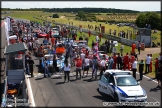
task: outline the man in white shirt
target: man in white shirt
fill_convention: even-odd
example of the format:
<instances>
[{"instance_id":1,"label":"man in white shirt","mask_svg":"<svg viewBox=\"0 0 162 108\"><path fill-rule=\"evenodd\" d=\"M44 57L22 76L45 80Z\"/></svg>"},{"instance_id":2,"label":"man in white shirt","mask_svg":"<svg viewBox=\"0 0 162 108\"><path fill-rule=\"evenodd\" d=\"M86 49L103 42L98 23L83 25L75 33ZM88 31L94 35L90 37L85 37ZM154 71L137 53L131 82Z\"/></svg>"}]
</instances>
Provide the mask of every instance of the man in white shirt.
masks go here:
<instances>
[{"instance_id":1,"label":"man in white shirt","mask_svg":"<svg viewBox=\"0 0 162 108\"><path fill-rule=\"evenodd\" d=\"M82 50L80 56L82 60L82 70L84 70L84 65L85 55Z\"/></svg>"},{"instance_id":2,"label":"man in white shirt","mask_svg":"<svg viewBox=\"0 0 162 108\"><path fill-rule=\"evenodd\" d=\"M39 42L38 38L35 38L35 43L36 47L39 47L40 42Z\"/></svg>"},{"instance_id":3,"label":"man in white shirt","mask_svg":"<svg viewBox=\"0 0 162 108\"><path fill-rule=\"evenodd\" d=\"M83 76L84 78L84 72L87 71L87 73L86 78L88 74L90 61L86 55L83 63L84 63L84 65Z\"/></svg>"},{"instance_id":4,"label":"man in white shirt","mask_svg":"<svg viewBox=\"0 0 162 108\"><path fill-rule=\"evenodd\" d=\"M149 54L147 54L146 61L146 66L145 70L146 68L145 73L149 73L150 71L150 66L151 58Z\"/></svg>"},{"instance_id":5,"label":"man in white shirt","mask_svg":"<svg viewBox=\"0 0 162 108\"><path fill-rule=\"evenodd\" d=\"M136 76L137 66L137 62L135 58L133 63L132 64L132 68L133 76L136 80Z\"/></svg>"},{"instance_id":6,"label":"man in white shirt","mask_svg":"<svg viewBox=\"0 0 162 108\"><path fill-rule=\"evenodd\" d=\"M123 56L124 45L121 44L120 49L121 56Z\"/></svg>"},{"instance_id":7,"label":"man in white shirt","mask_svg":"<svg viewBox=\"0 0 162 108\"><path fill-rule=\"evenodd\" d=\"M105 73L106 67L106 61L104 56L100 63L101 67L100 78L100 80L103 74L104 71Z\"/></svg>"}]
</instances>

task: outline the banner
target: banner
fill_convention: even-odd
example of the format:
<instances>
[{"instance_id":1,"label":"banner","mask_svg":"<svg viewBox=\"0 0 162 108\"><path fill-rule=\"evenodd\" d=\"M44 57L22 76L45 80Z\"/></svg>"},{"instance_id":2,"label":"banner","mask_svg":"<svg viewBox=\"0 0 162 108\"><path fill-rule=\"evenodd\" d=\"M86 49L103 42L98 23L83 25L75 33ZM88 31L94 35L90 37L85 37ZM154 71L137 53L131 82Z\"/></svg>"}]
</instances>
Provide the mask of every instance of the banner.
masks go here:
<instances>
[{"instance_id":1,"label":"banner","mask_svg":"<svg viewBox=\"0 0 162 108\"><path fill-rule=\"evenodd\" d=\"M8 31L11 31L10 22L10 18L6 17L8 18L6 18L7 22Z\"/></svg>"},{"instance_id":2,"label":"banner","mask_svg":"<svg viewBox=\"0 0 162 108\"><path fill-rule=\"evenodd\" d=\"M9 45L9 38L8 25L6 21L5 20L5 25L6 37L8 45Z\"/></svg>"}]
</instances>

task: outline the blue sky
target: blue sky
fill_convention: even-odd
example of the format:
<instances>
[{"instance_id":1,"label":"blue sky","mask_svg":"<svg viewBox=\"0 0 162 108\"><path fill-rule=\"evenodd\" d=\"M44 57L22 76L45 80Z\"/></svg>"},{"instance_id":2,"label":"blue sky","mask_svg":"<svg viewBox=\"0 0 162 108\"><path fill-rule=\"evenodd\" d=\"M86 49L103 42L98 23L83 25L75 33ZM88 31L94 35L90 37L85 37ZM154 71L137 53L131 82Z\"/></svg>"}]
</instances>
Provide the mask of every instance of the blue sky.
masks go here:
<instances>
[{"instance_id":1,"label":"blue sky","mask_svg":"<svg viewBox=\"0 0 162 108\"><path fill-rule=\"evenodd\" d=\"M95 2L91 1L49 1L45 2L41 1L39 2L33 1L28 2L30 1L19 2L21 1L2 1L1 4L1 8L20 8L24 9L31 8L75 8L90 7L107 8L125 9L131 10L144 11L161 11L161 5L160 1L142 1L144 2L136 1L131 1L127 2L121 1L93 1Z\"/></svg>"}]
</instances>

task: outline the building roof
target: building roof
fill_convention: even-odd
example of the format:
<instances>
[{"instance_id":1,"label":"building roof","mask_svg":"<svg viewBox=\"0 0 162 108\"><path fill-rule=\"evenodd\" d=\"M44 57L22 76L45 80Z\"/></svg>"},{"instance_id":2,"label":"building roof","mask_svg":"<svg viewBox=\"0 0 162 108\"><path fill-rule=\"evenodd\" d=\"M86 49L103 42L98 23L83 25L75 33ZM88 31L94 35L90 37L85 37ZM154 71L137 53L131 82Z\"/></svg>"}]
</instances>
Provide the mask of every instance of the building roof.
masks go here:
<instances>
[{"instance_id":1,"label":"building roof","mask_svg":"<svg viewBox=\"0 0 162 108\"><path fill-rule=\"evenodd\" d=\"M15 44L9 45L5 47L4 54L5 55L11 54L15 54L19 52L23 52L27 51L27 45L26 47L25 43L17 43Z\"/></svg>"}]
</instances>

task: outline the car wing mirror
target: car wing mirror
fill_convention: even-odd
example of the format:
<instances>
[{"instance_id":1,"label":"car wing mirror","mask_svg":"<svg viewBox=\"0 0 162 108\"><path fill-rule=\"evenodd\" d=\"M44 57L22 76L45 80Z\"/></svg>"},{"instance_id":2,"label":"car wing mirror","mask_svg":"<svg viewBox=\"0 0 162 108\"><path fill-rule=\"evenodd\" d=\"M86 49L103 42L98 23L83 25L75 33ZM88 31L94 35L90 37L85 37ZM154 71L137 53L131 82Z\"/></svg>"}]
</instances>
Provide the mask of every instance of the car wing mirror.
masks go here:
<instances>
[{"instance_id":1,"label":"car wing mirror","mask_svg":"<svg viewBox=\"0 0 162 108\"><path fill-rule=\"evenodd\" d=\"M139 80L137 83L138 84L140 84Z\"/></svg>"},{"instance_id":2,"label":"car wing mirror","mask_svg":"<svg viewBox=\"0 0 162 108\"><path fill-rule=\"evenodd\" d=\"M108 83L111 85L113 85L113 83Z\"/></svg>"}]
</instances>

